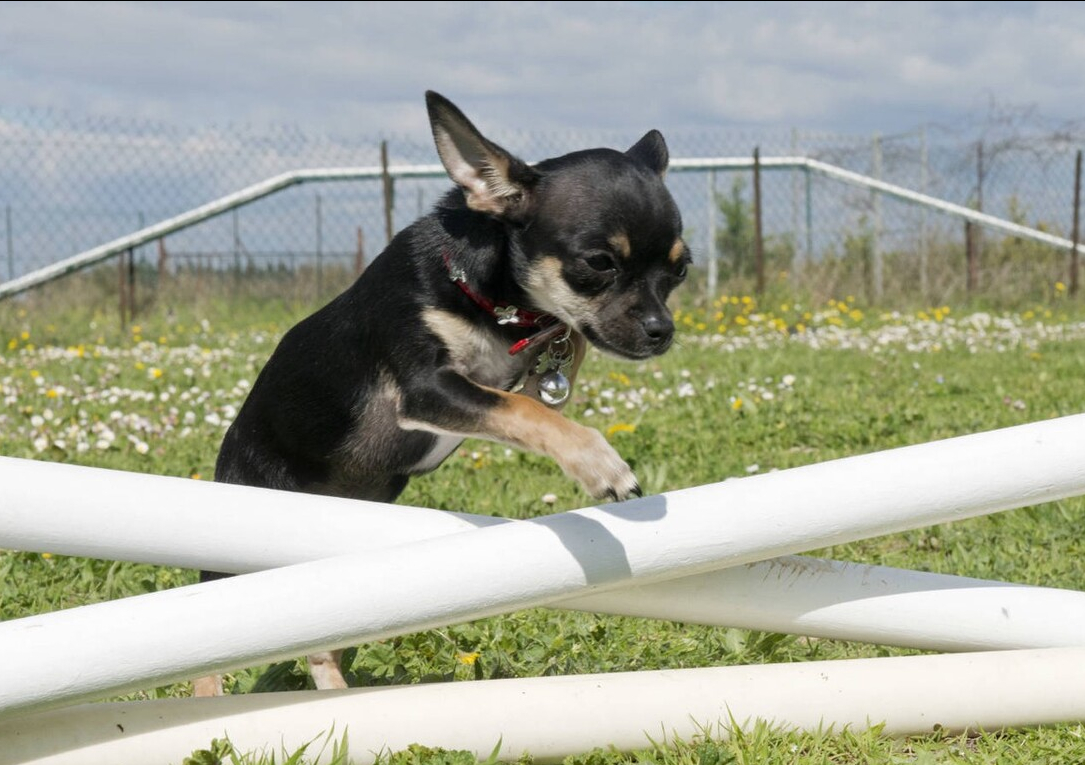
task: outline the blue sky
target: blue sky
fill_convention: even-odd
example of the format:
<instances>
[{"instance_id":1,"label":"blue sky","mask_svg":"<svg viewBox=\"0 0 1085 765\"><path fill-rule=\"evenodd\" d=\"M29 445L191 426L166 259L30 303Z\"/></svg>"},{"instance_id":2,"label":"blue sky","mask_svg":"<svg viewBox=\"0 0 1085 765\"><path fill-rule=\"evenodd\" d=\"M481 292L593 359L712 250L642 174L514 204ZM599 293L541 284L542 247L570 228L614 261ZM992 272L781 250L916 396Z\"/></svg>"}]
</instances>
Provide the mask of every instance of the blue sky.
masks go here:
<instances>
[{"instance_id":1,"label":"blue sky","mask_svg":"<svg viewBox=\"0 0 1085 765\"><path fill-rule=\"evenodd\" d=\"M83 113L132 116L186 125L283 123L341 134L424 133L423 90L433 87L453 99L487 128L546 131L585 128L805 128L847 133L898 132L923 124L953 125L978 118L993 103L1032 107L1053 122L1085 118L1085 3L1005 2L512 3L130 2L54 3L0 2L0 88L4 105L48 107Z\"/></svg>"}]
</instances>

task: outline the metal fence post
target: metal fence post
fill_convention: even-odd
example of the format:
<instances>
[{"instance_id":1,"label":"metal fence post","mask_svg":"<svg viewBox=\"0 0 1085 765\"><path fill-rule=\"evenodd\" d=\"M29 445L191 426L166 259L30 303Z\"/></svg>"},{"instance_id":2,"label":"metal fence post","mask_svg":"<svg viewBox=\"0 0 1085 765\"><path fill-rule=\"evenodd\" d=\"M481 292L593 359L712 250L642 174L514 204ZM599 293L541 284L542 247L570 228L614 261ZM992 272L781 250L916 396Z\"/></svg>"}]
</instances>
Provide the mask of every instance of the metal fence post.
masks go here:
<instances>
[{"instance_id":1,"label":"metal fence post","mask_svg":"<svg viewBox=\"0 0 1085 765\"><path fill-rule=\"evenodd\" d=\"M239 222L239 211L236 207L232 212L232 228L233 244L234 266L234 290L235 296L240 292L241 278L241 264Z\"/></svg>"},{"instance_id":2,"label":"metal fence post","mask_svg":"<svg viewBox=\"0 0 1085 765\"><path fill-rule=\"evenodd\" d=\"M320 194L316 194L315 199L316 247L316 296L318 300L323 293L323 249L322 198Z\"/></svg>"},{"instance_id":3,"label":"metal fence post","mask_svg":"<svg viewBox=\"0 0 1085 765\"><path fill-rule=\"evenodd\" d=\"M387 141L383 140L380 145L380 151L383 191L384 217L386 236L386 245L390 243L394 233L393 217L394 191L393 180L389 171Z\"/></svg>"},{"instance_id":4,"label":"metal fence post","mask_svg":"<svg viewBox=\"0 0 1085 765\"><path fill-rule=\"evenodd\" d=\"M793 168L790 173L792 191L791 228L792 261L791 268L792 283L797 285L802 270L803 264L798 244L799 232L799 212L801 201L801 180L799 172ZM792 127L790 152L793 157L799 156L798 128Z\"/></svg>"},{"instance_id":5,"label":"metal fence post","mask_svg":"<svg viewBox=\"0 0 1085 765\"><path fill-rule=\"evenodd\" d=\"M5 220L6 240L8 273L8 279L11 280L15 278L12 222L12 211L9 203L5 208Z\"/></svg>"},{"instance_id":6,"label":"metal fence post","mask_svg":"<svg viewBox=\"0 0 1085 765\"><path fill-rule=\"evenodd\" d=\"M126 261L131 255L133 250L129 249L121 252L118 256L118 292L120 324L122 330L126 327L128 319L129 310L128 301L129 294L126 283L128 272Z\"/></svg>"},{"instance_id":7,"label":"metal fence post","mask_svg":"<svg viewBox=\"0 0 1085 765\"><path fill-rule=\"evenodd\" d=\"M882 200L878 191L872 189L871 194L873 225L870 256L869 291L873 301L880 301L882 297L884 284L881 239L883 226L882 215ZM882 150L882 141L879 133L874 133L872 143L872 177L876 180L882 180L883 159Z\"/></svg>"},{"instance_id":8,"label":"metal fence post","mask_svg":"<svg viewBox=\"0 0 1085 765\"><path fill-rule=\"evenodd\" d=\"M813 260L813 217L812 194L812 175L809 167L804 167L805 223L805 262L808 266Z\"/></svg>"},{"instance_id":9,"label":"metal fence post","mask_svg":"<svg viewBox=\"0 0 1085 765\"><path fill-rule=\"evenodd\" d=\"M1069 291L1072 296L1076 295L1079 289L1079 256L1078 249L1080 241L1080 202L1082 178L1082 150L1079 149L1076 154L1073 210L1072 241L1069 282Z\"/></svg>"},{"instance_id":10,"label":"metal fence post","mask_svg":"<svg viewBox=\"0 0 1085 765\"><path fill-rule=\"evenodd\" d=\"M708 173L707 206L706 248L707 268L707 286L706 295L709 305L715 300L717 294L718 278L718 260L716 248L716 221L717 211L716 188L716 171L711 169Z\"/></svg>"},{"instance_id":11,"label":"metal fence post","mask_svg":"<svg viewBox=\"0 0 1085 765\"><path fill-rule=\"evenodd\" d=\"M762 219L761 176L761 169L759 147L755 147L753 156L754 162L753 172L754 178L755 252L756 286L756 294L760 296L765 292L765 272Z\"/></svg>"},{"instance_id":12,"label":"metal fence post","mask_svg":"<svg viewBox=\"0 0 1085 765\"><path fill-rule=\"evenodd\" d=\"M927 206L921 207L919 254L919 272L920 292L921 298L926 299L929 292L929 248L928 225L929 215ZM929 179L929 158L926 125L921 128L920 162L920 192L925 195L929 193L928 189Z\"/></svg>"},{"instance_id":13,"label":"metal fence post","mask_svg":"<svg viewBox=\"0 0 1085 765\"><path fill-rule=\"evenodd\" d=\"M971 221L965 221L966 285L966 292L969 297L973 296L977 288L978 274L978 253L977 232L978 226Z\"/></svg>"}]
</instances>

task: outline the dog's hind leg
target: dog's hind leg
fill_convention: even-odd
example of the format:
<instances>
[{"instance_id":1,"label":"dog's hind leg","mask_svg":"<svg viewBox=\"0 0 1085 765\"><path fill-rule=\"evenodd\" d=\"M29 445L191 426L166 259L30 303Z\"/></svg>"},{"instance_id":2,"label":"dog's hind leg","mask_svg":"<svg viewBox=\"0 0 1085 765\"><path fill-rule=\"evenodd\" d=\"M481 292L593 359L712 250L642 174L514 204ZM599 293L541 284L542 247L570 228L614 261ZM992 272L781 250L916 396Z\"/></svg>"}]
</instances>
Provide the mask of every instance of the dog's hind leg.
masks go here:
<instances>
[{"instance_id":1,"label":"dog's hind leg","mask_svg":"<svg viewBox=\"0 0 1085 765\"><path fill-rule=\"evenodd\" d=\"M317 689L321 690L336 689L343 689L348 687L341 670L340 665L342 654L341 650L314 653L308 656L309 668L309 673Z\"/></svg>"}]
</instances>

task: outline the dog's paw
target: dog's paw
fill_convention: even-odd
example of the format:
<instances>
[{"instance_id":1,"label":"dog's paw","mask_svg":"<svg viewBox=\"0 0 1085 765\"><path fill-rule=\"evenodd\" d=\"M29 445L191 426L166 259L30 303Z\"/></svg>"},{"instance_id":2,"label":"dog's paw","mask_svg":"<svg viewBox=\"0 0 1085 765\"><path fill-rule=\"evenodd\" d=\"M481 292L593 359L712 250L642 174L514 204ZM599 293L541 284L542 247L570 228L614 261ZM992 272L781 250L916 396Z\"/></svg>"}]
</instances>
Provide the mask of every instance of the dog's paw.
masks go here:
<instances>
[{"instance_id":1,"label":"dog's paw","mask_svg":"<svg viewBox=\"0 0 1085 765\"><path fill-rule=\"evenodd\" d=\"M594 498L615 501L622 501L642 494L639 484L631 469L600 432L586 427L584 442L573 454L568 455L562 466L565 472L584 487Z\"/></svg>"}]
</instances>

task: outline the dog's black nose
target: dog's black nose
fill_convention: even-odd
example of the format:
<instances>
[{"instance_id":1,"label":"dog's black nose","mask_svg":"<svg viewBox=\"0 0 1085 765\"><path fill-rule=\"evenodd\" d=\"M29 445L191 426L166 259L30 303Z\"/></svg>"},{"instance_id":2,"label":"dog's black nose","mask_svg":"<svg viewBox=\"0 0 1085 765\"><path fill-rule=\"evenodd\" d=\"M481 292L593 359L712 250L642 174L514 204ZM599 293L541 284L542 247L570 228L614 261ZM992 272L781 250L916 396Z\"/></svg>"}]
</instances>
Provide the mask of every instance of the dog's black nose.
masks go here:
<instances>
[{"instance_id":1,"label":"dog's black nose","mask_svg":"<svg viewBox=\"0 0 1085 765\"><path fill-rule=\"evenodd\" d=\"M668 337L672 334L674 329L673 322L658 315L650 315L642 319L642 325L646 334L650 339L658 341Z\"/></svg>"}]
</instances>

